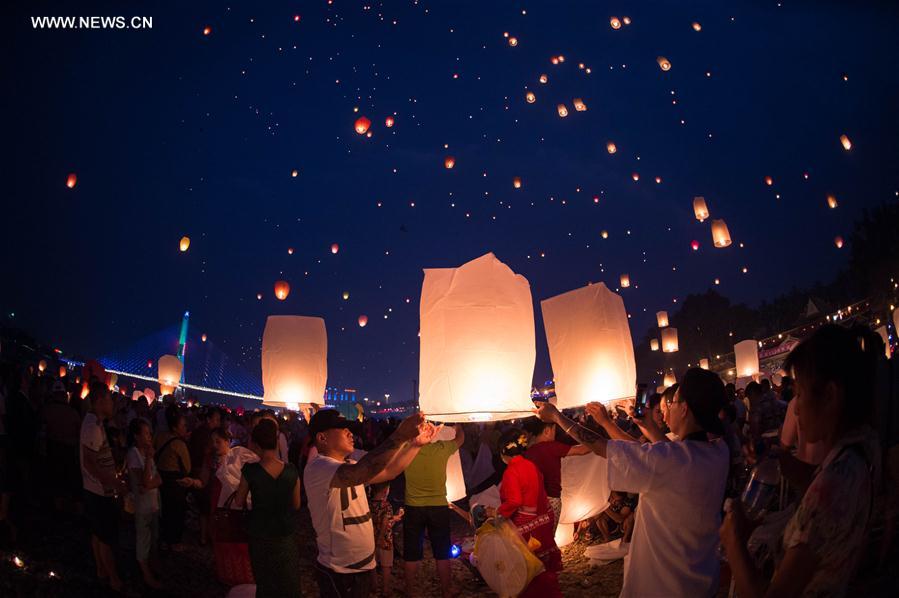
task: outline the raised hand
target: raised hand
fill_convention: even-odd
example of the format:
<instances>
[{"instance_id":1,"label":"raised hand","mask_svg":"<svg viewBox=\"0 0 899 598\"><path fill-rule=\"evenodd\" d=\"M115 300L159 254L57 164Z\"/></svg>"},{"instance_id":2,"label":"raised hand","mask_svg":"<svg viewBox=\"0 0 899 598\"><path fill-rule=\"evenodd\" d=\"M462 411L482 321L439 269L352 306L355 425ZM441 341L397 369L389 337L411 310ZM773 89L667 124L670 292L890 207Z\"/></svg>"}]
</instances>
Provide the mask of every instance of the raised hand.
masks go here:
<instances>
[{"instance_id":1,"label":"raised hand","mask_svg":"<svg viewBox=\"0 0 899 598\"><path fill-rule=\"evenodd\" d=\"M591 402L586 405L585 408L586 413L592 417L600 426L604 426L611 421L605 406L598 402Z\"/></svg>"},{"instance_id":2,"label":"raised hand","mask_svg":"<svg viewBox=\"0 0 899 598\"><path fill-rule=\"evenodd\" d=\"M413 446L420 447L424 446L432 442L443 425L437 426L429 422L426 422L420 427L421 431L417 437L411 441Z\"/></svg>"},{"instance_id":3,"label":"raised hand","mask_svg":"<svg viewBox=\"0 0 899 598\"><path fill-rule=\"evenodd\" d=\"M556 406L547 401L545 402L540 402L536 403L536 407L533 411L542 422L549 423L557 423L559 418L560 414Z\"/></svg>"},{"instance_id":4,"label":"raised hand","mask_svg":"<svg viewBox=\"0 0 899 598\"><path fill-rule=\"evenodd\" d=\"M396 439L401 442L411 441L420 435L422 431L422 427L426 422L424 414L419 412L412 415L403 420L393 434Z\"/></svg>"}]
</instances>

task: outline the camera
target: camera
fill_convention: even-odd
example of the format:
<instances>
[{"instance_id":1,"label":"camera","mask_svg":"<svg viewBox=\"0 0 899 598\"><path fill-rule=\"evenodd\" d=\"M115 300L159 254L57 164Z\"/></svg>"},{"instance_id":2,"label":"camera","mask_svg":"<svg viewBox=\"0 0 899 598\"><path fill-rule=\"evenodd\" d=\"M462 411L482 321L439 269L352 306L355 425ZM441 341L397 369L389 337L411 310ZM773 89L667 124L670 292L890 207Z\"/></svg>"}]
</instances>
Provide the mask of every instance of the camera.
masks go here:
<instances>
[{"instance_id":1,"label":"camera","mask_svg":"<svg viewBox=\"0 0 899 598\"><path fill-rule=\"evenodd\" d=\"M639 383L637 387L634 410L634 416L638 419L644 418L649 404L650 392L646 383Z\"/></svg>"}]
</instances>

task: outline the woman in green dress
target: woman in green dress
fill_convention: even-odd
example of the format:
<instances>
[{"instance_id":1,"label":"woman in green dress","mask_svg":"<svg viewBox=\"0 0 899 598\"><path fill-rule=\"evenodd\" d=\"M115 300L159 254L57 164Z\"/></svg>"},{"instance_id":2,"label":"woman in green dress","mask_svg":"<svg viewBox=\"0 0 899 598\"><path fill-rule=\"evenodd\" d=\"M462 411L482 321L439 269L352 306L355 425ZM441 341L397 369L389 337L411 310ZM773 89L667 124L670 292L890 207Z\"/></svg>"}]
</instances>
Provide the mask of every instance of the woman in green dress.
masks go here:
<instances>
[{"instance_id":1,"label":"woman in green dress","mask_svg":"<svg viewBox=\"0 0 899 598\"><path fill-rule=\"evenodd\" d=\"M248 463L243 466L241 479L235 498L237 505L245 505L248 492L252 497L252 508L249 512L247 524L249 536L249 553L256 586L256 598L288 598L301 596L299 573L299 552L294 536L294 516L300 505L300 482L295 465L278 460L278 427L272 420L264 419L253 429L252 440L261 452L259 463Z\"/></svg>"}]
</instances>

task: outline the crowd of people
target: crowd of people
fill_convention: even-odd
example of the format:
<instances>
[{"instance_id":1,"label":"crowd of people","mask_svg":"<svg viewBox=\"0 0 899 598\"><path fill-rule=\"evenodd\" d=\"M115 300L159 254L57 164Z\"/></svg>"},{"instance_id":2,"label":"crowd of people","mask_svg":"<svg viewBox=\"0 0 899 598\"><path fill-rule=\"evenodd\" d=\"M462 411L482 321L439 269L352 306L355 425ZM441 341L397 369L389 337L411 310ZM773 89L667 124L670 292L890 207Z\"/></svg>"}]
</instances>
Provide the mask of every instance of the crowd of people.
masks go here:
<instances>
[{"instance_id":1,"label":"crowd of people","mask_svg":"<svg viewBox=\"0 0 899 598\"><path fill-rule=\"evenodd\" d=\"M738 385L724 383L716 373L690 368L679 383L650 396L642 413L631 401L560 412L551 400L535 402L535 417L520 421L440 426L418 413L404 419L350 421L331 408L316 411L309 420L294 411L234 410L167 395L158 400L112 387L107 380L55 376L31 363L3 363L0 372L0 535L15 547L18 533L16 513L23 503L38 497L59 510L75 510L87 520L97 579L114 591L122 591L120 531L124 522L134 527L134 554L146 588L161 588L161 557L184 550L186 521L196 518L199 544L216 543L240 526L256 596L301 596L300 548L296 542L297 516L308 511L317 547L313 571L321 596L417 595L427 539L443 598L457 595L451 562L458 552L453 529L497 517L511 522L543 566L520 596L559 597L563 556L555 541L562 508L562 460L592 455L605 459L608 473L608 509L576 525L575 541L589 544L621 539L627 550L621 596L713 596L722 591L721 572L726 571L738 596L845 596L865 554L876 564L889 554L897 510L895 367L885 359L878 335L828 324L806 339L789 356L780 375ZM499 503L474 511L466 498L454 503L447 499L447 463L458 453L468 497L498 485ZM762 469L776 464L778 490L756 505ZM394 556L402 558L405 587L394 586Z\"/></svg>"}]
</instances>

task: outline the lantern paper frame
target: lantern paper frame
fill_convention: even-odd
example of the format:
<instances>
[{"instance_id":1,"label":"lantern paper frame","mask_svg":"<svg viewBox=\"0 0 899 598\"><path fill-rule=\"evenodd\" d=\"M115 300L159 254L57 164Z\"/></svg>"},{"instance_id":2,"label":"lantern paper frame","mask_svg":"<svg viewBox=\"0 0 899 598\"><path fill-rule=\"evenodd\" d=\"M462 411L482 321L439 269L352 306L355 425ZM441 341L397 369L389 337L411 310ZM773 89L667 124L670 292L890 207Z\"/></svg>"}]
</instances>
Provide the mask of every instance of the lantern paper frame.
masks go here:
<instances>
[{"instance_id":1,"label":"lantern paper frame","mask_svg":"<svg viewBox=\"0 0 899 598\"><path fill-rule=\"evenodd\" d=\"M263 405L298 410L301 404L324 404L324 395L327 382L327 334L323 318L304 316L269 316L266 321L262 343L262 379L264 392Z\"/></svg>"},{"instance_id":2,"label":"lantern paper frame","mask_svg":"<svg viewBox=\"0 0 899 598\"><path fill-rule=\"evenodd\" d=\"M489 421L504 420L530 416L533 404L529 398L536 355L533 305L529 283L526 278L515 273L492 254L488 253L457 268L425 269L420 306L420 409L431 419L448 422Z\"/></svg>"},{"instance_id":3,"label":"lantern paper frame","mask_svg":"<svg viewBox=\"0 0 899 598\"><path fill-rule=\"evenodd\" d=\"M712 233L713 243L716 248L724 248L730 246L732 242L728 227L723 219L717 219L712 221L711 229Z\"/></svg>"},{"instance_id":4,"label":"lantern paper frame","mask_svg":"<svg viewBox=\"0 0 899 598\"><path fill-rule=\"evenodd\" d=\"M740 378L751 377L759 374L760 370L758 347L758 340L749 339L737 343L734 347L736 377Z\"/></svg>"},{"instance_id":5,"label":"lantern paper frame","mask_svg":"<svg viewBox=\"0 0 899 598\"><path fill-rule=\"evenodd\" d=\"M667 311L660 311L656 313L658 328L664 328L669 326L669 320Z\"/></svg>"},{"instance_id":6,"label":"lantern paper frame","mask_svg":"<svg viewBox=\"0 0 899 598\"><path fill-rule=\"evenodd\" d=\"M177 356L168 354L160 357L157 361L157 372L161 395L168 395L173 393L175 389L179 386L183 371L183 364Z\"/></svg>"},{"instance_id":7,"label":"lantern paper frame","mask_svg":"<svg viewBox=\"0 0 899 598\"><path fill-rule=\"evenodd\" d=\"M708 207L705 198L702 196L696 196L693 200L694 217L700 222L704 222L710 215Z\"/></svg>"},{"instance_id":8,"label":"lantern paper frame","mask_svg":"<svg viewBox=\"0 0 899 598\"><path fill-rule=\"evenodd\" d=\"M661 330L661 337L662 351L665 353L673 353L679 351L679 346L677 329L672 327L667 327Z\"/></svg>"}]
</instances>

